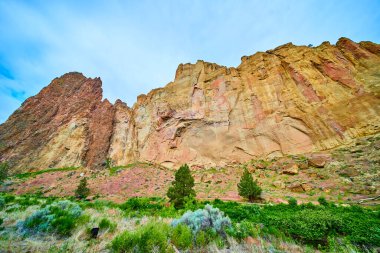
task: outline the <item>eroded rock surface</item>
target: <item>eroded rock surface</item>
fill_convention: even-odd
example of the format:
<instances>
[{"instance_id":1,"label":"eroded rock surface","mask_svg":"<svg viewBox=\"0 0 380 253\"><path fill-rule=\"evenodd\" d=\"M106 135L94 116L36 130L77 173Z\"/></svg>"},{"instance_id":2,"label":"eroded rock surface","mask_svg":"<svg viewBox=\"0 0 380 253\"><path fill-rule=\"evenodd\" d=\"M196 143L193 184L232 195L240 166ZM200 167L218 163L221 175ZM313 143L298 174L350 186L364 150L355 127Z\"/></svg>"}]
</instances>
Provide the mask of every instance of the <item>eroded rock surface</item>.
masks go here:
<instances>
[{"instance_id":1,"label":"eroded rock surface","mask_svg":"<svg viewBox=\"0 0 380 253\"><path fill-rule=\"evenodd\" d=\"M56 79L36 96L28 99L0 128L0 160L9 160L18 169L30 167L40 168L79 165L98 168L107 157L112 158L114 165L125 165L134 161L147 161L171 167L186 163L195 167L223 166L230 163L238 163L253 159L328 150L350 142L355 138L379 132L380 128L380 45L370 42L355 43L343 37L335 45L325 42L317 47L295 46L290 43L268 51L242 57L242 62L237 68L220 66L216 64L199 61L194 64L180 64L176 72L174 81L145 95L140 95L131 109L119 100L114 105L102 100L101 79L88 79L77 73L70 73Z\"/></svg>"}]
</instances>

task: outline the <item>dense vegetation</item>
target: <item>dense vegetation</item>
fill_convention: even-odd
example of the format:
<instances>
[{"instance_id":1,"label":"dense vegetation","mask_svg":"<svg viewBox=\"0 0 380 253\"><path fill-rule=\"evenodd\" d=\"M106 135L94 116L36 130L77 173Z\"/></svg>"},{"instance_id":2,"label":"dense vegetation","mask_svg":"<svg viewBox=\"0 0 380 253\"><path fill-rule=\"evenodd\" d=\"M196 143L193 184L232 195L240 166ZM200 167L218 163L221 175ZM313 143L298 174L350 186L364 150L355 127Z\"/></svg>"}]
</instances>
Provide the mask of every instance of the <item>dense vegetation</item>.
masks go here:
<instances>
[{"instance_id":1,"label":"dense vegetation","mask_svg":"<svg viewBox=\"0 0 380 253\"><path fill-rule=\"evenodd\" d=\"M74 200L70 201L38 196L15 196L3 194L0 197L0 211L4 213L11 213L30 206L39 206L38 209L17 224L18 232L22 236L53 234L63 237L69 236L79 226L85 226L93 219L84 213L89 209L104 210L111 208L120 210L128 220L133 217L152 217L152 221L139 226L134 230L126 230L115 237L110 244L111 249L117 252L148 252L153 247L160 252L166 252L172 244L179 249L196 249L212 243L223 247L229 244L229 236L240 242L248 237L270 238L274 236L285 241L294 241L317 248L329 250L337 247L337 243L348 245L355 245L359 249L380 247L380 211L354 206L345 207L336 205L320 198L320 205L306 204L297 205L297 201L291 200L289 204L269 205L243 204L235 202L225 202L220 200L184 203L184 208L178 210L161 198L132 198L121 204L98 200L91 202ZM118 224L104 217L95 224L103 231L114 232ZM164 222L161 217L168 217L170 222Z\"/></svg>"},{"instance_id":2,"label":"dense vegetation","mask_svg":"<svg viewBox=\"0 0 380 253\"><path fill-rule=\"evenodd\" d=\"M68 200L64 200L62 201L54 202L35 212L24 220L18 223L18 226L21 233L25 235L33 235L43 233L55 233L59 235L64 236L70 235L71 231L77 226L79 221L82 216L82 210L79 205Z\"/></svg>"}]
</instances>

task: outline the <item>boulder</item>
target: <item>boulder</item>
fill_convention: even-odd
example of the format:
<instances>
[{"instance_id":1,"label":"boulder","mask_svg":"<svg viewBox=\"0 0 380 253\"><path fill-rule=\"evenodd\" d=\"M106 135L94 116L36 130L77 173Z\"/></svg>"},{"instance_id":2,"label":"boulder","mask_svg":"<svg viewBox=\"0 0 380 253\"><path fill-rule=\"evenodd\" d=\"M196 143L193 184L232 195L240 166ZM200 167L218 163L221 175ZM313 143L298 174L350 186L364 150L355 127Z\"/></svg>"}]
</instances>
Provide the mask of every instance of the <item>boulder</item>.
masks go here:
<instances>
[{"instance_id":1,"label":"boulder","mask_svg":"<svg viewBox=\"0 0 380 253\"><path fill-rule=\"evenodd\" d=\"M287 188L293 192L301 193L305 191L302 185L302 183L296 182L297 183L293 183L287 186Z\"/></svg>"},{"instance_id":2,"label":"boulder","mask_svg":"<svg viewBox=\"0 0 380 253\"><path fill-rule=\"evenodd\" d=\"M291 164L287 165L283 168L282 173L282 174L293 175L297 175L299 172L299 168L297 164Z\"/></svg>"},{"instance_id":3,"label":"boulder","mask_svg":"<svg viewBox=\"0 0 380 253\"><path fill-rule=\"evenodd\" d=\"M308 157L308 162L309 166L315 167L318 168L323 168L326 164L327 162L331 161L331 155L327 154L313 154Z\"/></svg>"}]
</instances>

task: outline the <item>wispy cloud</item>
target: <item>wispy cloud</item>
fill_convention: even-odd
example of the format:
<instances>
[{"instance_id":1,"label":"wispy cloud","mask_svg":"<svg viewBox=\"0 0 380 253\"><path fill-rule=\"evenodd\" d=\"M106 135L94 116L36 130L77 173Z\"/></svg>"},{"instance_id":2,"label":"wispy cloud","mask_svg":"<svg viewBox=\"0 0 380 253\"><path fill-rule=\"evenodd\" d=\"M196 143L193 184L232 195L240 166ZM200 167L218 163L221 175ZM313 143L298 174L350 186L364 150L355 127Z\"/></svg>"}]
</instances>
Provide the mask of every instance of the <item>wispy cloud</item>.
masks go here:
<instances>
[{"instance_id":1,"label":"wispy cloud","mask_svg":"<svg viewBox=\"0 0 380 253\"><path fill-rule=\"evenodd\" d=\"M4 76L0 81L0 103L1 107L0 122L4 121L20 104L21 100L36 93L54 78L70 71L79 71L90 77L100 76L103 80L104 96L113 101L118 97L132 105L139 94L146 93L153 88L165 85L173 79L176 67L182 62L195 62L198 58L228 66L238 66L241 55L249 55L258 51L266 50L290 41L296 44L318 44L326 40L334 42L341 36L347 36L357 41L364 40L380 41L380 31L377 27L380 23L380 2L368 0L356 1L278 1L202 1L198 0L190 1L73 1L11 1L5 0L0 2L0 75ZM10 87L16 92L4 91L4 87Z\"/></svg>"}]
</instances>

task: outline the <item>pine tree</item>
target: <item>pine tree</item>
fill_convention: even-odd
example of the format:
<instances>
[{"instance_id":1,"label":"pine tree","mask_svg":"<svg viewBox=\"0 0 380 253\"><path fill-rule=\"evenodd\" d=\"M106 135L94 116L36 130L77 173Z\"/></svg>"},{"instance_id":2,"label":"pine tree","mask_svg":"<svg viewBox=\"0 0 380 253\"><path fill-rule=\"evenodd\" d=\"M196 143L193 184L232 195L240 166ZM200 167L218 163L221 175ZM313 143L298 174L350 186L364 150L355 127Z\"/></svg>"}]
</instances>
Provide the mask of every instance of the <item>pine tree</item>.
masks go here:
<instances>
[{"instance_id":1,"label":"pine tree","mask_svg":"<svg viewBox=\"0 0 380 253\"><path fill-rule=\"evenodd\" d=\"M175 179L172 183L168 190L167 195L172 203L174 203L175 208L181 208L183 207L186 200L186 199L195 197L196 194L194 188L193 190L194 184L194 179L191 174L190 170L187 164L184 165L183 164L175 174Z\"/></svg>"},{"instance_id":2,"label":"pine tree","mask_svg":"<svg viewBox=\"0 0 380 253\"><path fill-rule=\"evenodd\" d=\"M260 197L262 190L257 184L257 180L255 181L254 181L252 176L249 172L247 168L245 168L244 172L238 185L238 189L239 195L249 200L249 202L253 202L256 199Z\"/></svg>"},{"instance_id":3,"label":"pine tree","mask_svg":"<svg viewBox=\"0 0 380 253\"><path fill-rule=\"evenodd\" d=\"M87 180L86 178L82 178L75 192L75 196L80 199L86 198L89 194L90 193L90 189L87 186Z\"/></svg>"}]
</instances>

